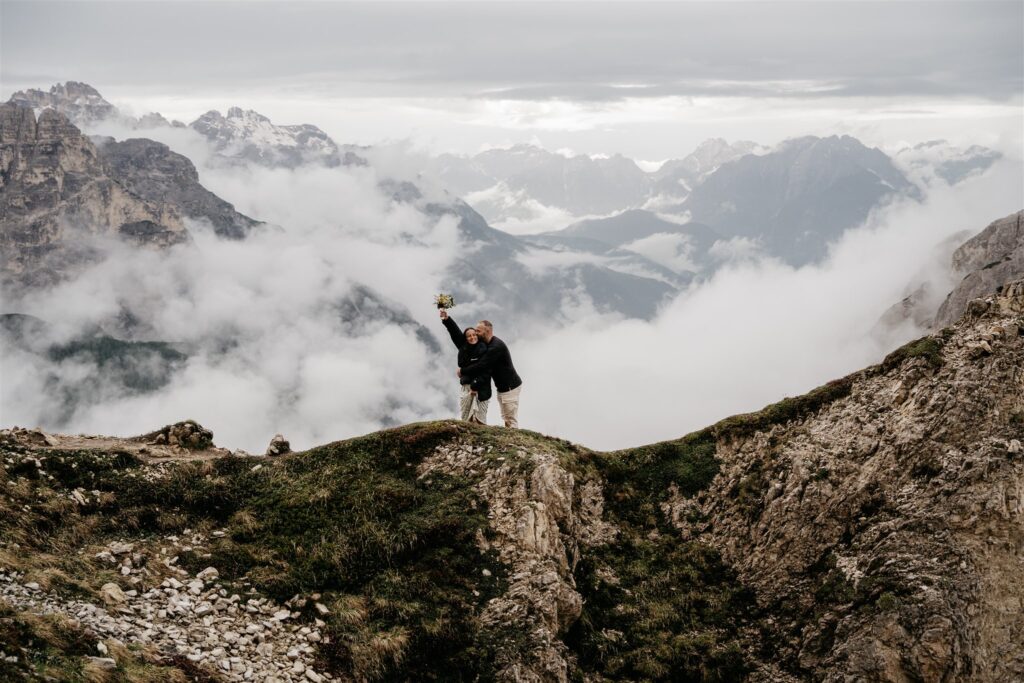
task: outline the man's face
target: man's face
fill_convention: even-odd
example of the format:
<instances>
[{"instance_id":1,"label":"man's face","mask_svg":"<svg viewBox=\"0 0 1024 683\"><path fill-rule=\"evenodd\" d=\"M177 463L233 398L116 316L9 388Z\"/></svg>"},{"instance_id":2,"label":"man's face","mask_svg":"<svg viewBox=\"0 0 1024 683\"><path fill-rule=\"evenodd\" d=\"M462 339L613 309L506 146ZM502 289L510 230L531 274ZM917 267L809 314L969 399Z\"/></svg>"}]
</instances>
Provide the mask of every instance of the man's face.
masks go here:
<instances>
[{"instance_id":1,"label":"man's face","mask_svg":"<svg viewBox=\"0 0 1024 683\"><path fill-rule=\"evenodd\" d=\"M479 322L476 327L478 334L485 342L490 342L492 335L492 331L485 325Z\"/></svg>"}]
</instances>

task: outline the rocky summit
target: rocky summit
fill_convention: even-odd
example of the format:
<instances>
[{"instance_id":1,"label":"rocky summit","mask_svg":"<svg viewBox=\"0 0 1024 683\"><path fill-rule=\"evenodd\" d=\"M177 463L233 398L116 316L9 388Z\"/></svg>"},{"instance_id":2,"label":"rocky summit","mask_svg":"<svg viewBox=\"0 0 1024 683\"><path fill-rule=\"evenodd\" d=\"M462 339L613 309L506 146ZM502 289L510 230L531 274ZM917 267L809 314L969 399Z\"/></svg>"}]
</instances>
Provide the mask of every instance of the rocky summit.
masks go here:
<instances>
[{"instance_id":1,"label":"rocky summit","mask_svg":"<svg viewBox=\"0 0 1024 683\"><path fill-rule=\"evenodd\" d=\"M876 365L755 413L735 416L676 440L615 452L597 452L540 434L446 421L410 425L272 458L217 448L211 431L190 420L131 439L60 435L22 428L0 431L0 680L392 681L397 680L590 681L1007 681L1024 679L1024 446L1024 281L970 302L955 325L901 347Z\"/></svg>"},{"instance_id":2,"label":"rocky summit","mask_svg":"<svg viewBox=\"0 0 1024 683\"><path fill-rule=\"evenodd\" d=\"M125 188L110 176L95 147L65 116L51 109L43 110L37 118L32 108L5 103L0 105L0 275L5 282L26 285L48 284L96 258L96 239L117 239L138 245L162 248L189 241L189 237L179 213L167 203L146 200Z\"/></svg>"}]
</instances>

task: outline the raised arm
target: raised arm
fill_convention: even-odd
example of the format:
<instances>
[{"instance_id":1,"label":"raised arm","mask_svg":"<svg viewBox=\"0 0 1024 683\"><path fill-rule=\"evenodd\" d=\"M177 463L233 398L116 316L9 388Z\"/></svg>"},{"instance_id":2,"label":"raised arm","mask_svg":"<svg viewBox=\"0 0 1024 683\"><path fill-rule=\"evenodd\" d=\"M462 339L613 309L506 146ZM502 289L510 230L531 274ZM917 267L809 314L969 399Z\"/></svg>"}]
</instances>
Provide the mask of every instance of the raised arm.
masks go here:
<instances>
[{"instance_id":1,"label":"raised arm","mask_svg":"<svg viewBox=\"0 0 1024 683\"><path fill-rule=\"evenodd\" d=\"M461 349L467 344L463 333L459 328L453 319L446 315L442 316L442 321L457 349Z\"/></svg>"}]
</instances>

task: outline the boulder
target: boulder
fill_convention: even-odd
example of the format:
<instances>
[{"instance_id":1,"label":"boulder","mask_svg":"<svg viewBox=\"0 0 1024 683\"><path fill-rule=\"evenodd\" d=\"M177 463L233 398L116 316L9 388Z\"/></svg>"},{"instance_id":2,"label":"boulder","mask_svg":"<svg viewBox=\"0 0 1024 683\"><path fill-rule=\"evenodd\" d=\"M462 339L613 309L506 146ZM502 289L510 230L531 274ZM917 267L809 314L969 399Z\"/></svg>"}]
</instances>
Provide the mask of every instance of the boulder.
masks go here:
<instances>
[{"instance_id":1,"label":"boulder","mask_svg":"<svg viewBox=\"0 0 1024 683\"><path fill-rule=\"evenodd\" d=\"M291 452L290 443L280 434L276 434L271 440L266 453L267 456L277 456L286 454Z\"/></svg>"},{"instance_id":2,"label":"boulder","mask_svg":"<svg viewBox=\"0 0 1024 683\"><path fill-rule=\"evenodd\" d=\"M162 445L179 446L188 450L198 451L207 450L214 447L212 431L203 427L193 420L186 420L162 428L153 432L135 438L136 441L142 441L151 445Z\"/></svg>"},{"instance_id":3,"label":"boulder","mask_svg":"<svg viewBox=\"0 0 1024 683\"><path fill-rule=\"evenodd\" d=\"M120 587L114 583L105 583L100 589L100 595L104 602L109 605L119 605L123 604L127 601L127 597Z\"/></svg>"}]
</instances>

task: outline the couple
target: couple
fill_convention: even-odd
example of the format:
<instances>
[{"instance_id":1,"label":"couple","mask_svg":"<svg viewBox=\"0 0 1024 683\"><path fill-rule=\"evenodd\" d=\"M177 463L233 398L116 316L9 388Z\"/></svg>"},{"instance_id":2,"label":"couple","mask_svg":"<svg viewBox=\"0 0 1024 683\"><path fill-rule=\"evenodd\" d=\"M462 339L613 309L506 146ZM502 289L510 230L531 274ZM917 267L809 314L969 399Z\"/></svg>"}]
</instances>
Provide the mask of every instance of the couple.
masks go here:
<instances>
[{"instance_id":1,"label":"couple","mask_svg":"<svg viewBox=\"0 0 1024 683\"><path fill-rule=\"evenodd\" d=\"M493 335L493 327L490 321L482 320L475 326L460 330L454 320L450 318L446 309L440 308L440 317L458 351L458 370L456 374L460 378L461 392L460 397L461 419L486 425L486 415L491 393L491 379L498 391L497 397L505 427L518 428L517 418L520 392L522 381L514 368L509 350L503 341Z\"/></svg>"}]
</instances>

